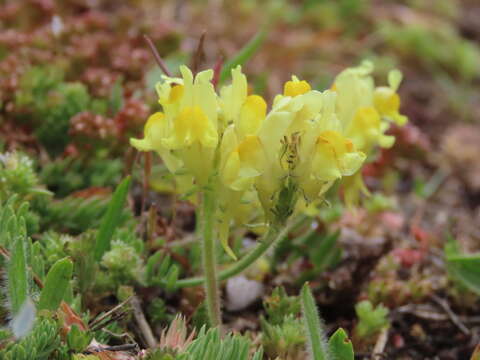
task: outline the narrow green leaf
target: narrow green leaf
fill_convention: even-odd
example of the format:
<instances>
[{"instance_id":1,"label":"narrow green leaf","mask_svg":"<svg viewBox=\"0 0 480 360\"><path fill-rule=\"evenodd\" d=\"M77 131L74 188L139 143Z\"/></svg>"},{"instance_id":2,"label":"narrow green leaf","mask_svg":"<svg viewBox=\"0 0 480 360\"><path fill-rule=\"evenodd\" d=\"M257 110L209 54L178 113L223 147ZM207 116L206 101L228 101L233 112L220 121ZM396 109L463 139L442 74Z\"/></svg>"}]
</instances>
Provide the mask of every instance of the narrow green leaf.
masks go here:
<instances>
[{"instance_id":1,"label":"narrow green leaf","mask_svg":"<svg viewBox=\"0 0 480 360\"><path fill-rule=\"evenodd\" d=\"M26 300L28 295L28 284L27 267L25 249L25 245L22 237L18 237L17 236L12 248L10 260L8 264L8 292L11 309L13 316L17 314Z\"/></svg>"},{"instance_id":2,"label":"narrow green leaf","mask_svg":"<svg viewBox=\"0 0 480 360\"><path fill-rule=\"evenodd\" d=\"M149 257L146 263L145 270L145 276L147 280L147 282L151 282L155 274L157 264L161 263L161 258L163 255L161 251L157 251L156 253Z\"/></svg>"},{"instance_id":3,"label":"narrow green leaf","mask_svg":"<svg viewBox=\"0 0 480 360\"><path fill-rule=\"evenodd\" d=\"M327 344L325 340L324 328L318 313L317 307L308 283L305 283L301 291L301 297L303 312L303 316L306 332L308 335L309 345L310 345L308 350L312 360L330 360L331 358L329 354Z\"/></svg>"},{"instance_id":4,"label":"narrow green leaf","mask_svg":"<svg viewBox=\"0 0 480 360\"><path fill-rule=\"evenodd\" d=\"M175 290L175 286L178 279L179 273L179 269L177 265L172 265L170 268L166 277L166 288L167 292L172 292Z\"/></svg>"},{"instance_id":5,"label":"narrow green leaf","mask_svg":"<svg viewBox=\"0 0 480 360\"><path fill-rule=\"evenodd\" d=\"M470 290L476 294L480 295L480 256L476 256L464 257L447 258L447 268L451 276L453 277Z\"/></svg>"},{"instance_id":6,"label":"narrow green leaf","mask_svg":"<svg viewBox=\"0 0 480 360\"><path fill-rule=\"evenodd\" d=\"M130 176L128 176L118 185L109 204L108 210L104 216L99 230L97 235L94 256L97 261L100 261L105 252L109 250L112 236L119 222L122 210L128 193L131 180Z\"/></svg>"},{"instance_id":7,"label":"narrow green leaf","mask_svg":"<svg viewBox=\"0 0 480 360\"><path fill-rule=\"evenodd\" d=\"M40 295L40 298L38 306L38 310L50 310L55 311L63 300L71 278L73 270L73 262L68 258L64 258L59 260L52 266L47 275L44 287Z\"/></svg>"},{"instance_id":8,"label":"narrow green leaf","mask_svg":"<svg viewBox=\"0 0 480 360\"><path fill-rule=\"evenodd\" d=\"M445 253L447 268L450 275L456 280L473 292L480 295L480 254L473 254L469 255L461 254L459 248L458 244L454 239L450 239L445 246Z\"/></svg>"},{"instance_id":9,"label":"narrow green leaf","mask_svg":"<svg viewBox=\"0 0 480 360\"><path fill-rule=\"evenodd\" d=\"M6 243L7 247L14 246L13 242L16 237L16 236L18 229L18 220L16 215L14 213L7 221L5 229L7 233L8 231L9 237L7 234L7 241Z\"/></svg>"},{"instance_id":10,"label":"narrow green leaf","mask_svg":"<svg viewBox=\"0 0 480 360\"><path fill-rule=\"evenodd\" d=\"M254 36L234 57L226 61L221 72L220 77L220 83L224 82L230 75L232 69L238 65L242 65L248 61L257 51L263 43L268 33L268 26L265 26L257 32Z\"/></svg>"},{"instance_id":11,"label":"narrow green leaf","mask_svg":"<svg viewBox=\"0 0 480 360\"><path fill-rule=\"evenodd\" d=\"M330 352L335 360L354 360L354 353L353 346L344 329L340 328L330 337L328 344Z\"/></svg>"},{"instance_id":12,"label":"narrow green leaf","mask_svg":"<svg viewBox=\"0 0 480 360\"><path fill-rule=\"evenodd\" d=\"M19 218L24 217L28 214L29 208L29 203L27 202L23 202L19 207L17 210L17 215Z\"/></svg>"},{"instance_id":13,"label":"narrow green leaf","mask_svg":"<svg viewBox=\"0 0 480 360\"><path fill-rule=\"evenodd\" d=\"M42 253L43 249L41 243L37 241L32 245L31 250L31 267L34 273L43 281L45 276L45 261Z\"/></svg>"},{"instance_id":14,"label":"narrow green leaf","mask_svg":"<svg viewBox=\"0 0 480 360\"><path fill-rule=\"evenodd\" d=\"M109 103L110 109L113 115L115 115L123 106L123 99L122 82L122 78L118 77L115 82L112 88L112 90L110 96Z\"/></svg>"},{"instance_id":15,"label":"narrow green leaf","mask_svg":"<svg viewBox=\"0 0 480 360\"><path fill-rule=\"evenodd\" d=\"M166 276L170 268L171 262L171 256L168 254L163 258L158 270L158 275L162 276Z\"/></svg>"}]
</instances>

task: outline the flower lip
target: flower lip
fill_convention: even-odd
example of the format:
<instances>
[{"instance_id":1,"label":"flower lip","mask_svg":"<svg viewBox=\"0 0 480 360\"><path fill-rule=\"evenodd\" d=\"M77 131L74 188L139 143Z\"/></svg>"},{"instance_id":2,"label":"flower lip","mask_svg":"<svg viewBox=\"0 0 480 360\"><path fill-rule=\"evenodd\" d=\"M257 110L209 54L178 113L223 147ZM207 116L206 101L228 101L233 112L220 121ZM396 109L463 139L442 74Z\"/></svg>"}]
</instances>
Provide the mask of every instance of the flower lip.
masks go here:
<instances>
[{"instance_id":1,"label":"flower lip","mask_svg":"<svg viewBox=\"0 0 480 360\"><path fill-rule=\"evenodd\" d=\"M300 81L297 77L293 76L292 75L292 80L288 81L284 84L284 96L288 96L293 97L304 94L310 91L311 90L311 86L310 85L307 81L303 80Z\"/></svg>"}]
</instances>

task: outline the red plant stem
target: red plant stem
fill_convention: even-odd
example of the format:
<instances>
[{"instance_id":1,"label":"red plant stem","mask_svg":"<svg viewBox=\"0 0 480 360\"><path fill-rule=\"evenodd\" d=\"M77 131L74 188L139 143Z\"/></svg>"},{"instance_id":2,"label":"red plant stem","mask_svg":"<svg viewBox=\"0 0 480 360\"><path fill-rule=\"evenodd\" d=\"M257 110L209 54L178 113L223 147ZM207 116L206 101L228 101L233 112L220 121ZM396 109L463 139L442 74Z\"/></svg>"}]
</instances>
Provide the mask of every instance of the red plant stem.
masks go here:
<instances>
[{"instance_id":1,"label":"red plant stem","mask_svg":"<svg viewBox=\"0 0 480 360\"><path fill-rule=\"evenodd\" d=\"M164 73L166 75L170 77L172 76L171 72L168 69L165 63L158 52L152 40L146 35L144 35L144 38L149 46L156 61L159 66Z\"/></svg>"}]
</instances>

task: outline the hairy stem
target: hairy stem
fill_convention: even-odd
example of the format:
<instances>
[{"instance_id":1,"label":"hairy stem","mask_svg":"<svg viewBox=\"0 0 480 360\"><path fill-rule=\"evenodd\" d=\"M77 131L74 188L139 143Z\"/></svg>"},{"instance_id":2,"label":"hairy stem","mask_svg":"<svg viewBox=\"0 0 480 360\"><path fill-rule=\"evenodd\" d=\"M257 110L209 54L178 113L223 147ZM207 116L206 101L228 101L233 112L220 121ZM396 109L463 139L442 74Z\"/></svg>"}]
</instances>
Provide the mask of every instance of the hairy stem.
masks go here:
<instances>
[{"instance_id":1,"label":"hairy stem","mask_svg":"<svg viewBox=\"0 0 480 360\"><path fill-rule=\"evenodd\" d=\"M218 280L222 281L239 274L250 266L263 255L264 255L269 248L275 243L284 237L291 229L297 225L297 223L295 223L290 226L285 227L281 231L281 226L276 223L271 224L267 233L265 236L254 248L238 261L226 269L219 273ZM195 286L202 284L205 281L203 277L194 277L177 281L176 286L179 288Z\"/></svg>"},{"instance_id":2,"label":"hairy stem","mask_svg":"<svg viewBox=\"0 0 480 360\"><path fill-rule=\"evenodd\" d=\"M210 322L213 327L221 326L221 318L220 301L216 269L216 257L214 232L215 210L215 193L210 189L206 189L203 194L203 232L202 247L204 274L204 280L206 295L206 303Z\"/></svg>"}]
</instances>

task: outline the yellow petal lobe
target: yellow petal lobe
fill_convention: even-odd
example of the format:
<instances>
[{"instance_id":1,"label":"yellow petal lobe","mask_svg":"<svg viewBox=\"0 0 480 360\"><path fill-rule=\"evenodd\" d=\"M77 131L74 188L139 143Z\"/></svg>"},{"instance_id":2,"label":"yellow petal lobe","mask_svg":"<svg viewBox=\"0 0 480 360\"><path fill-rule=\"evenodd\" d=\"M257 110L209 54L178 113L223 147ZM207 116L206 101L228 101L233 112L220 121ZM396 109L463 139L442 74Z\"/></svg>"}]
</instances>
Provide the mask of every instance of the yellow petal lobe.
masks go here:
<instances>
[{"instance_id":1,"label":"yellow petal lobe","mask_svg":"<svg viewBox=\"0 0 480 360\"><path fill-rule=\"evenodd\" d=\"M309 83L303 80L301 81L297 79L292 79L294 80L288 81L284 84L284 96L288 96L293 97L304 94L311 90L311 87Z\"/></svg>"}]
</instances>

